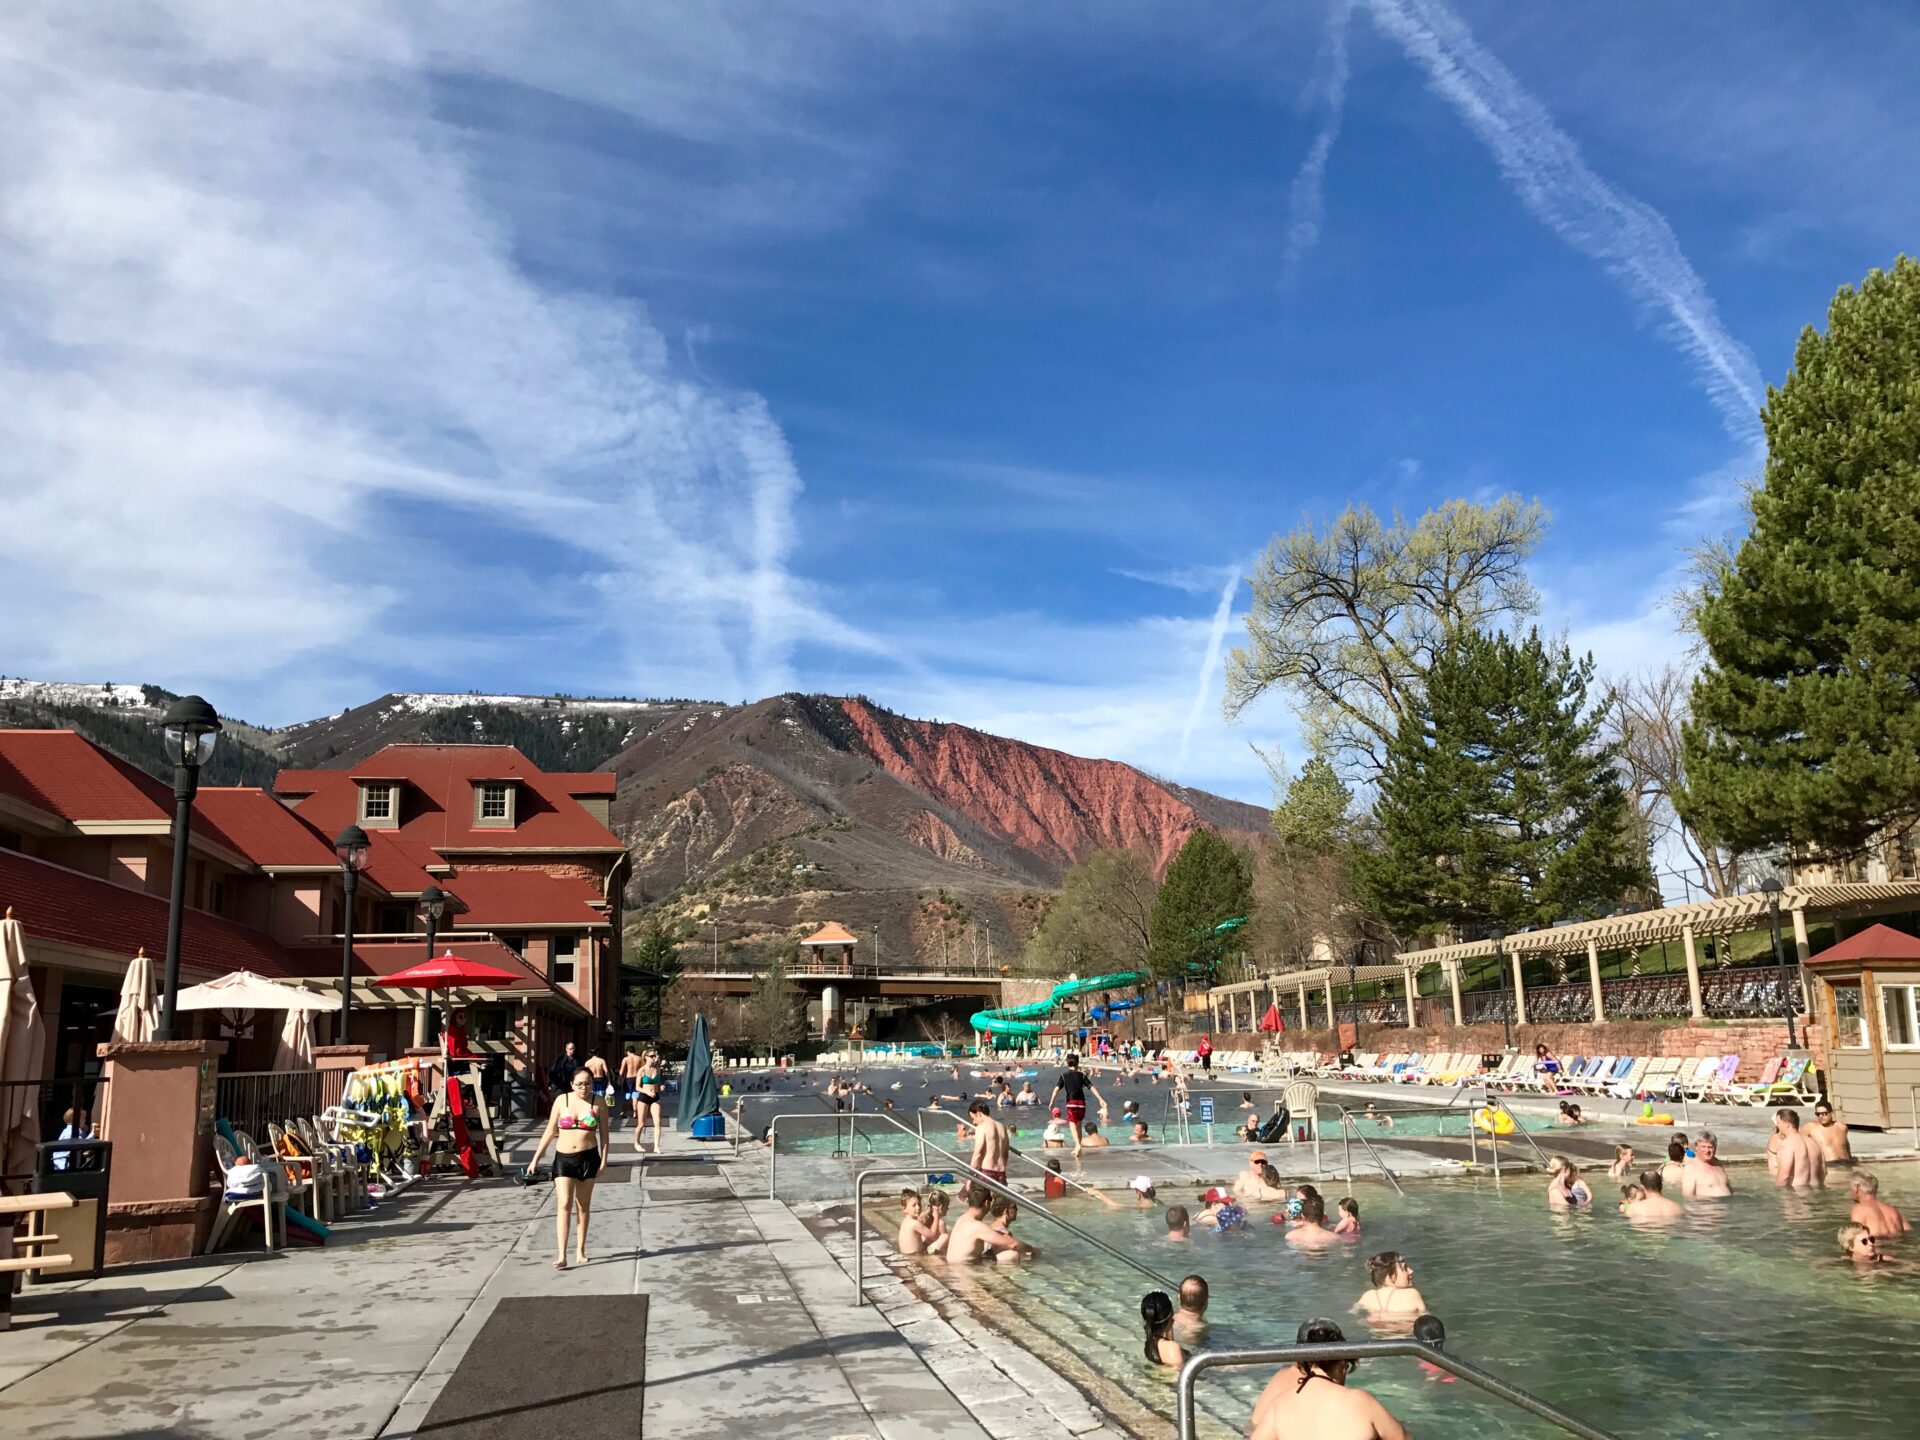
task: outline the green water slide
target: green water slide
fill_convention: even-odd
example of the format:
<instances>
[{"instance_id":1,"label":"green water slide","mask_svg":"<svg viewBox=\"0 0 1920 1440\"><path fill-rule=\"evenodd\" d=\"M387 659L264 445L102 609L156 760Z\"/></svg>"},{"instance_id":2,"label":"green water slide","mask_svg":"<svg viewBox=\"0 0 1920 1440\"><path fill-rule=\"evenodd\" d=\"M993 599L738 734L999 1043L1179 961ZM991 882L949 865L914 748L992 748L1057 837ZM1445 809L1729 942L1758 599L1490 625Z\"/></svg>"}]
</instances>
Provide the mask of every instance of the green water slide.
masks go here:
<instances>
[{"instance_id":1,"label":"green water slide","mask_svg":"<svg viewBox=\"0 0 1920 1440\"><path fill-rule=\"evenodd\" d=\"M975 1031L1013 1040L1029 1040L1039 1037L1044 1027L1042 1021L1056 1008L1083 995L1136 985L1150 979L1146 972L1123 972L1082 979L1071 979L1057 984L1046 999L1023 1005L982 1010L970 1016L970 1024Z\"/></svg>"},{"instance_id":2,"label":"green water slide","mask_svg":"<svg viewBox=\"0 0 1920 1440\"><path fill-rule=\"evenodd\" d=\"M1045 1028L1042 1022L1055 1008L1083 995L1141 984L1151 978L1147 972L1123 972L1060 982L1046 999L1017 1006L986 1009L973 1013L969 1022L974 1031L1009 1040L1029 1040L1037 1038ZM1205 931L1196 930L1195 934L1218 940L1244 925L1248 917L1238 916L1224 920ZM1198 973L1200 967L1189 967Z\"/></svg>"}]
</instances>

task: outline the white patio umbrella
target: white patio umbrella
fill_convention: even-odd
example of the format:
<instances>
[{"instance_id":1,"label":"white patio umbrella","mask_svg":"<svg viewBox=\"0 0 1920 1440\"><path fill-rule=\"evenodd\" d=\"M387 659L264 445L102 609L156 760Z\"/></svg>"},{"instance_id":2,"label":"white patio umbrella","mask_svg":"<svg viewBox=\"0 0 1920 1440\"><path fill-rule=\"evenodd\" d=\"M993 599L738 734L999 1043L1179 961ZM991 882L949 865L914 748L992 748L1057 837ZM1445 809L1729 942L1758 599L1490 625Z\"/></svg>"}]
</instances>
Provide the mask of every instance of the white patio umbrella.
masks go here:
<instances>
[{"instance_id":1,"label":"white patio umbrella","mask_svg":"<svg viewBox=\"0 0 1920 1440\"><path fill-rule=\"evenodd\" d=\"M142 947L130 964L124 978L111 1035L113 1042L128 1043L148 1042L154 1038L158 1021L152 961Z\"/></svg>"},{"instance_id":2,"label":"white patio umbrella","mask_svg":"<svg viewBox=\"0 0 1920 1440\"><path fill-rule=\"evenodd\" d=\"M319 993L281 984L244 969L180 991L175 1002L178 1010L318 1010L334 1008L338 1002Z\"/></svg>"},{"instance_id":3,"label":"white patio umbrella","mask_svg":"<svg viewBox=\"0 0 1920 1440\"><path fill-rule=\"evenodd\" d=\"M43 1078L47 1038L27 968L23 928L9 905L0 923L0 985L6 992L0 999L0 1080L36 1082ZM21 1176L32 1175L40 1133L37 1085L30 1084L0 1085L0 1173ZM24 1190L25 1180L8 1183Z\"/></svg>"},{"instance_id":4,"label":"white patio umbrella","mask_svg":"<svg viewBox=\"0 0 1920 1440\"><path fill-rule=\"evenodd\" d=\"M278 1043L272 1069L276 1072L287 1072L314 1069L311 1009L289 1009Z\"/></svg>"}]
</instances>

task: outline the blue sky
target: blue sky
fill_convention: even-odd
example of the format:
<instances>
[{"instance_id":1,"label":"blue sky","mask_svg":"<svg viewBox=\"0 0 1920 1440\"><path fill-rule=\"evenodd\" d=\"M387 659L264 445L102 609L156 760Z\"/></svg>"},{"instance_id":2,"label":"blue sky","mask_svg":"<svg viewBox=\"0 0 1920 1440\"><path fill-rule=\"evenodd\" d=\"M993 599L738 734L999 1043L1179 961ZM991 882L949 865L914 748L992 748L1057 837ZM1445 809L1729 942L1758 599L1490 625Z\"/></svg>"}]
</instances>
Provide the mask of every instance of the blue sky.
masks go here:
<instances>
[{"instance_id":1,"label":"blue sky","mask_svg":"<svg viewBox=\"0 0 1920 1440\"><path fill-rule=\"evenodd\" d=\"M1269 787L1249 741L1300 757L1284 703L1221 720L1219 650L1236 640L1245 569L1273 532L1360 500L1386 511L1517 490L1550 506L1555 528L1533 566L1548 622L1622 672L1683 654L1661 605L1686 544L1737 523L1740 480L1758 471L1753 405L1832 294L1920 234L1920 13L1899 7L1489 6L1366 0L1348 6L953 5L579 6L23 7L0 45L9 141L0 169L0 478L10 585L0 670L50 679L158 680L263 723L284 723L400 688L691 694L738 701L789 688L863 692L909 714L959 720L1262 801Z\"/></svg>"}]
</instances>

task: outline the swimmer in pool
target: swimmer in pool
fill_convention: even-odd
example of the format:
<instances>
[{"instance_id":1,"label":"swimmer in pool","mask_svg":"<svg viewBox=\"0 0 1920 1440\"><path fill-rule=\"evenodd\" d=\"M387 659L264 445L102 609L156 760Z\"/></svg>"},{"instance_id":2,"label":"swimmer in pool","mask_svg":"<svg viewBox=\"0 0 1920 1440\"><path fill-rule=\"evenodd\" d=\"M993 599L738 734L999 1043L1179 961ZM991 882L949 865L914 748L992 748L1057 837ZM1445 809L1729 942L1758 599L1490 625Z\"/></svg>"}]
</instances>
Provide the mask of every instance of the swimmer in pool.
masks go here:
<instances>
[{"instance_id":1,"label":"swimmer in pool","mask_svg":"<svg viewBox=\"0 0 1920 1440\"><path fill-rule=\"evenodd\" d=\"M1631 1182L1623 1186L1623 1200L1620 1207L1622 1214L1631 1220L1666 1220L1681 1217L1686 1213L1683 1206L1664 1195L1664 1183L1659 1171L1649 1170L1642 1173L1637 1182Z\"/></svg>"},{"instance_id":2,"label":"swimmer in pool","mask_svg":"<svg viewBox=\"0 0 1920 1440\"><path fill-rule=\"evenodd\" d=\"M1414 1284L1411 1263L1396 1251L1383 1251L1369 1258L1366 1263L1372 1288L1363 1294L1352 1310L1374 1322L1403 1322L1408 1325L1427 1309L1424 1298Z\"/></svg>"},{"instance_id":3,"label":"swimmer in pool","mask_svg":"<svg viewBox=\"0 0 1920 1440\"><path fill-rule=\"evenodd\" d=\"M1346 1386L1355 1362L1297 1362L1278 1371L1268 1383L1255 1405L1247 1440L1377 1440L1409 1440L1408 1432L1378 1400L1364 1391ZM1330 1320L1318 1319L1301 1324L1296 1341L1302 1344L1339 1344L1346 1338L1340 1327Z\"/></svg>"},{"instance_id":4,"label":"swimmer in pool","mask_svg":"<svg viewBox=\"0 0 1920 1440\"><path fill-rule=\"evenodd\" d=\"M1285 1238L1289 1245L1305 1249L1321 1249L1341 1242L1341 1237L1325 1224L1325 1202L1317 1193L1306 1198L1302 1205L1301 1224L1288 1230Z\"/></svg>"},{"instance_id":5,"label":"swimmer in pool","mask_svg":"<svg viewBox=\"0 0 1920 1440\"><path fill-rule=\"evenodd\" d=\"M1711 1132L1703 1132L1696 1146L1694 1157L1686 1161L1682 1171L1682 1196L1688 1200L1731 1197L1732 1191L1724 1165L1717 1160L1717 1139Z\"/></svg>"},{"instance_id":6,"label":"swimmer in pool","mask_svg":"<svg viewBox=\"0 0 1920 1440\"><path fill-rule=\"evenodd\" d=\"M1826 1166L1824 1152L1813 1136L1802 1133L1798 1111L1783 1108L1774 1114L1774 1133L1769 1137L1768 1164L1777 1187L1801 1190L1824 1186Z\"/></svg>"},{"instance_id":7,"label":"swimmer in pool","mask_svg":"<svg viewBox=\"0 0 1920 1440\"><path fill-rule=\"evenodd\" d=\"M1607 1170L1608 1178L1619 1179L1634 1173L1634 1150L1632 1146L1623 1144L1616 1147L1616 1157Z\"/></svg>"},{"instance_id":8,"label":"swimmer in pool","mask_svg":"<svg viewBox=\"0 0 1920 1440\"><path fill-rule=\"evenodd\" d=\"M1548 1173L1547 1201L1550 1209L1562 1212L1590 1209L1593 1196L1585 1183L1579 1179L1579 1169L1576 1163L1565 1155L1555 1155L1550 1163Z\"/></svg>"},{"instance_id":9,"label":"swimmer in pool","mask_svg":"<svg viewBox=\"0 0 1920 1440\"><path fill-rule=\"evenodd\" d=\"M1910 1226L1899 1210L1878 1198L1878 1178L1870 1172L1860 1171L1850 1177L1850 1191L1853 1201L1850 1220L1866 1227L1876 1239L1894 1239L1908 1234Z\"/></svg>"},{"instance_id":10,"label":"swimmer in pool","mask_svg":"<svg viewBox=\"0 0 1920 1440\"><path fill-rule=\"evenodd\" d=\"M897 1239L897 1249L901 1255L917 1255L925 1253L928 1242L933 1238L933 1229L924 1222L922 1198L916 1189L909 1188L902 1190L900 1200L902 1216Z\"/></svg>"},{"instance_id":11,"label":"swimmer in pool","mask_svg":"<svg viewBox=\"0 0 1920 1440\"><path fill-rule=\"evenodd\" d=\"M1869 1266L1884 1263L1887 1258L1882 1252L1877 1238L1862 1224L1850 1222L1838 1228L1836 1238L1845 1256L1856 1264Z\"/></svg>"}]
</instances>

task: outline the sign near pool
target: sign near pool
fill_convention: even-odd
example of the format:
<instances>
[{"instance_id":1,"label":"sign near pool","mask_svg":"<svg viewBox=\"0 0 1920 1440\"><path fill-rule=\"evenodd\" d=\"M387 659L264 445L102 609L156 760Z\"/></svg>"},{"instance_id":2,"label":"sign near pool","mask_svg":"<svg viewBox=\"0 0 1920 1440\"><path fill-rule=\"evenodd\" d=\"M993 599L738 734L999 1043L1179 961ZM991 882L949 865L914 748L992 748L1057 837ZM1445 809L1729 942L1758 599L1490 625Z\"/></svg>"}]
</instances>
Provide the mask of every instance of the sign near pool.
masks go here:
<instances>
[{"instance_id":1,"label":"sign near pool","mask_svg":"<svg viewBox=\"0 0 1920 1440\"><path fill-rule=\"evenodd\" d=\"M1214 1121L1214 1099L1210 1096L1201 1096L1198 1101L1199 1120L1204 1124L1211 1125Z\"/></svg>"}]
</instances>

